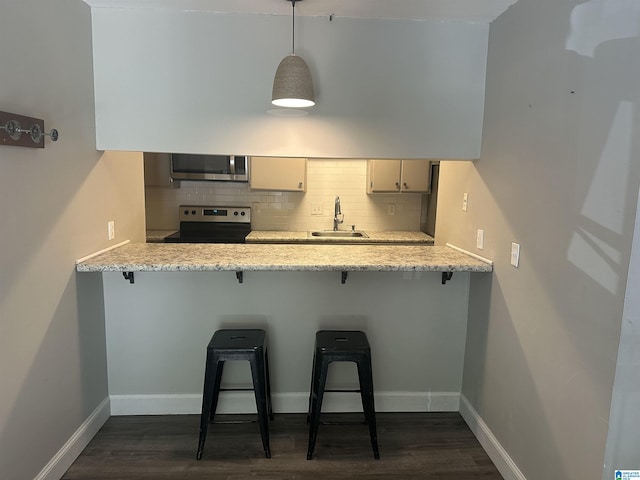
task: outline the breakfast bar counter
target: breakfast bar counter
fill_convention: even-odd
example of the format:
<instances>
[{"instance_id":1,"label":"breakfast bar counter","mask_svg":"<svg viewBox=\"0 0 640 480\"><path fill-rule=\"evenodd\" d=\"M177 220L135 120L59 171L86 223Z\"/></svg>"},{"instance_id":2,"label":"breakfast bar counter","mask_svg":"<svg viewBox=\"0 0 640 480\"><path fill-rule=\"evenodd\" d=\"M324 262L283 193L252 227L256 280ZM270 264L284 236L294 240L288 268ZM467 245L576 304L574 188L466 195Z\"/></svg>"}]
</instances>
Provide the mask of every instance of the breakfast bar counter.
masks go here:
<instances>
[{"instance_id":1,"label":"breakfast bar counter","mask_svg":"<svg viewBox=\"0 0 640 480\"><path fill-rule=\"evenodd\" d=\"M431 271L454 272L492 272L492 265L448 246L402 245L320 245L298 244L167 244L141 243L137 244L127 244L78 263L76 268L78 272L205 271L366 271L427 272Z\"/></svg>"},{"instance_id":2,"label":"breakfast bar counter","mask_svg":"<svg viewBox=\"0 0 640 480\"><path fill-rule=\"evenodd\" d=\"M365 331L371 344L377 411L458 411L463 369L470 281L489 281L492 264L451 246L368 244L244 244L128 243L77 261L78 281L102 284L110 404L112 415L165 414L189 414L200 413L206 346L214 331L223 328L260 328L268 331L273 411L291 413L307 412L311 365L316 331L324 329ZM221 399L218 413L251 413L256 403L250 392L233 392ZM328 411L360 411L358 395L335 394L325 401ZM351 389L354 376L350 364L334 364L330 388ZM226 382L235 385L251 384L250 370L245 365L231 363L225 370Z\"/></svg>"}]
</instances>

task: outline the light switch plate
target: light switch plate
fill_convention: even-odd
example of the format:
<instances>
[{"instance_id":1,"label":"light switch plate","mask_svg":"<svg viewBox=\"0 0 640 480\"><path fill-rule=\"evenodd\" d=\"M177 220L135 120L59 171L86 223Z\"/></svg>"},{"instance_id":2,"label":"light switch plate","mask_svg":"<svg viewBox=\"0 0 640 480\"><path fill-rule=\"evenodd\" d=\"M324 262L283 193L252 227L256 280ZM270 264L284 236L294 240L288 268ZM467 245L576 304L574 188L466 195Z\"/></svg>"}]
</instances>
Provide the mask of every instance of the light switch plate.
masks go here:
<instances>
[{"instance_id":1,"label":"light switch plate","mask_svg":"<svg viewBox=\"0 0 640 480\"><path fill-rule=\"evenodd\" d=\"M115 222L113 221L109 221L108 224L108 240L112 240L115 239Z\"/></svg>"},{"instance_id":2,"label":"light switch plate","mask_svg":"<svg viewBox=\"0 0 640 480\"><path fill-rule=\"evenodd\" d=\"M462 210L466 212L467 211L468 199L468 193L464 193L463 196Z\"/></svg>"},{"instance_id":3,"label":"light switch plate","mask_svg":"<svg viewBox=\"0 0 640 480\"><path fill-rule=\"evenodd\" d=\"M396 208L395 204L388 204L388 215L392 216L395 215L395 206Z\"/></svg>"},{"instance_id":4,"label":"light switch plate","mask_svg":"<svg viewBox=\"0 0 640 480\"><path fill-rule=\"evenodd\" d=\"M477 230L476 247L479 249L483 249L484 247L484 230L480 229Z\"/></svg>"},{"instance_id":5,"label":"light switch plate","mask_svg":"<svg viewBox=\"0 0 640 480\"><path fill-rule=\"evenodd\" d=\"M511 265L517 268L519 266L520 248L520 244L513 242L512 241L511 248Z\"/></svg>"}]
</instances>

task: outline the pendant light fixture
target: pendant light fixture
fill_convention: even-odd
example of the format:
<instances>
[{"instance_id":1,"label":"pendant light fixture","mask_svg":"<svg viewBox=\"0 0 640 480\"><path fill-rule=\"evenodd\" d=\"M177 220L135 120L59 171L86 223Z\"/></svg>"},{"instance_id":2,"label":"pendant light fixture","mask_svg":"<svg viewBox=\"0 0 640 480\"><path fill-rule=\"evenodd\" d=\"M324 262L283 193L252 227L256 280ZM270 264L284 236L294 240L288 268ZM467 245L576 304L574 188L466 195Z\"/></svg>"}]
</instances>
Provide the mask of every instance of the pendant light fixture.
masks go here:
<instances>
[{"instance_id":1,"label":"pendant light fixture","mask_svg":"<svg viewBox=\"0 0 640 480\"><path fill-rule=\"evenodd\" d=\"M284 58L280 63L277 69L273 83L272 98L272 104L281 107L290 107L295 108L315 106L315 99L312 78L309 68L303 59L295 54L295 3L302 0L286 0L292 2L292 53Z\"/></svg>"}]
</instances>

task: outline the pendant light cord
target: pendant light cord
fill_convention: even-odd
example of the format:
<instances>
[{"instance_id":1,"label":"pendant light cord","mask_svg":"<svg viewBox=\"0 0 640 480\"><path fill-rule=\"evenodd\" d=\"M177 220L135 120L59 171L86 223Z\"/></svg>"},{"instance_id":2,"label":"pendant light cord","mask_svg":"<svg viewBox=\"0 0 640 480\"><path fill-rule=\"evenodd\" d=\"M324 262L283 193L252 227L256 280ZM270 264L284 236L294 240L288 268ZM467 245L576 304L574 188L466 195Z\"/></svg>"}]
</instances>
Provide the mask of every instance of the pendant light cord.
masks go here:
<instances>
[{"instance_id":1,"label":"pendant light cord","mask_svg":"<svg viewBox=\"0 0 640 480\"><path fill-rule=\"evenodd\" d=\"M296 0L291 0L292 4L292 54L295 55L295 4Z\"/></svg>"}]
</instances>

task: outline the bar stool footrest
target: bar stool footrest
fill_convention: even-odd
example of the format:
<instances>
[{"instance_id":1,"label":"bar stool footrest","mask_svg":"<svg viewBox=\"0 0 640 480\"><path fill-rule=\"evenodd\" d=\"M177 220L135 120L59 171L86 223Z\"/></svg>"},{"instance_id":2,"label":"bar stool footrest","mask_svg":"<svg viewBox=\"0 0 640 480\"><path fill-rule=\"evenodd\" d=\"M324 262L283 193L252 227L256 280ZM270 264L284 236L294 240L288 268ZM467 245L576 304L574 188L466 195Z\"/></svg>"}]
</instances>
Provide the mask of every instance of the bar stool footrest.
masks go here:
<instances>
[{"instance_id":1,"label":"bar stool footrest","mask_svg":"<svg viewBox=\"0 0 640 480\"><path fill-rule=\"evenodd\" d=\"M325 393L329 392L336 393L361 393L361 390L359 389L325 389L324 391Z\"/></svg>"},{"instance_id":2,"label":"bar stool footrest","mask_svg":"<svg viewBox=\"0 0 640 480\"><path fill-rule=\"evenodd\" d=\"M332 421L321 421L320 424L323 425L367 425L367 421L359 421L361 422L353 421L336 422Z\"/></svg>"}]
</instances>

